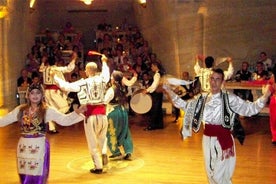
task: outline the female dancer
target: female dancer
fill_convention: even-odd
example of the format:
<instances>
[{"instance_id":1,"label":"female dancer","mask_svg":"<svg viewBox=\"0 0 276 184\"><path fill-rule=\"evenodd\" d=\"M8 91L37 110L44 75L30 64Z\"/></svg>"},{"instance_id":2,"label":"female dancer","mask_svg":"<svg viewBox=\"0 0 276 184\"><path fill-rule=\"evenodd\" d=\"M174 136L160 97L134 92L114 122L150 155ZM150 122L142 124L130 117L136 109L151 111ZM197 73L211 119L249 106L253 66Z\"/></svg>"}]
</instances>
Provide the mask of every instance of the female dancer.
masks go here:
<instances>
[{"instance_id":1,"label":"female dancer","mask_svg":"<svg viewBox=\"0 0 276 184\"><path fill-rule=\"evenodd\" d=\"M4 117L0 117L0 127L2 127L18 121L20 123L21 135L17 147L17 165L18 173L20 178L21 184L28 184L32 183L39 184L43 184L47 183L49 172L49 164L50 158L49 147L49 143L46 138L46 132L47 126L46 122L53 120L59 124L64 126L68 126L79 122L83 120L82 116L78 115L82 109L77 109L78 113L77 112L73 112L69 114L63 114L53 108L46 106L44 99L44 92L41 84L31 84L28 89L26 95L27 103L18 106Z\"/></svg>"},{"instance_id":2,"label":"female dancer","mask_svg":"<svg viewBox=\"0 0 276 184\"><path fill-rule=\"evenodd\" d=\"M275 65L272 70L272 75L269 81L269 84L271 84L271 88L270 89L272 93L272 96L270 98L269 108L270 116L270 128L272 136L272 144L275 145L276 145L276 114L275 116L276 108L276 85L275 81L276 77L276 65Z\"/></svg>"},{"instance_id":3,"label":"female dancer","mask_svg":"<svg viewBox=\"0 0 276 184\"><path fill-rule=\"evenodd\" d=\"M125 153L124 160L131 160L131 155L133 151L133 143L128 123L128 113L124 106L128 103L126 93L126 89L122 81L123 77L123 73L119 71L113 71L111 78L111 87L107 90L106 99L107 104L108 102L107 111L108 124L107 139L107 144L112 154L109 158L114 158L122 155L119 148L122 145Z\"/></svg>"}]
</instances>

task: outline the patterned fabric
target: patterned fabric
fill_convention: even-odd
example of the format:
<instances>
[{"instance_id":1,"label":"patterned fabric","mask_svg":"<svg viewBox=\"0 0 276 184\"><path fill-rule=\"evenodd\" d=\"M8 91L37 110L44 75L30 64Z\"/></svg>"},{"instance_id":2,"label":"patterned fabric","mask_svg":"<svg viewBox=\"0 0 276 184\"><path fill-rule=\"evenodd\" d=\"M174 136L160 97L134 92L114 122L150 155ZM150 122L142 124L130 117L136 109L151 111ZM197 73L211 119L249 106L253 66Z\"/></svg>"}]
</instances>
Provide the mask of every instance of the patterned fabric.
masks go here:
<instances>
[{"instance_id":1,"label":"patterned fabric","mask_svg":"<svg viewBox=\"0 0 276 184\"><path fill-rule=\"evenodd\" d=\"M46 184L49 174L50 154L50 148L49 143L45 138L46 137L41 137L39 138L44 138L44 147L43 148L41 144L39 147L41 150L44 149L45 153L41 154L36 154L38 153L37 151L35 155L40 155L39 168L37 164L34 164L36 165L29 167L31 168L30 170L26 169L28 172L28 173L34 173L33 174L22 174L25 173L23 168L19 168L18 170L21 183L22 184ZM39 175L35 175L34 170L38 171L39 169L40 173ZM26 168L30 166L31 164L30 165L27 161L25 165ZM19 141L18 145L23 145L22 144L23 142ZM21 160L22 160L22 158L18 156L18 161ZM31 152L35 152L36 149L32 149L33 151ZM25 138L23 139L28 139L28 142L30 138ZM18 152L21 152L23 150L18 150ZM22 149L19 146L18 147L18 149ZM20 167L22 166L18 164L18 167ZM31 138L34 139L38 139L36 138ZM29 148L28 151L31 151ZM32 156L28 156L26 157L30 157ZM43 161L43 162L40 161L44 160ZM20 171L21 169L21 173Z\"/></svg>"},{"instance_id":2,"label":"patterned fabric","mask_svg":"<svg viewBox=\"0 0 276 184\"><path fill-rule=\"evenodd\" d=\"M105 92L106 87L106 83L103 81L102 77L98 76L93 76L95 77L91 77L85 80L84 81L82 85L80 85L80 90L77 94L80 102L80 104L99 104L103 103L104 99Z\"/></svg>"},{"instance_id":3,"label":"patterned fabric","mask_svg":"<svg viewBox=\"0 0 276 184\"><path fill-rule=\"evenodd\" d=\"M114 106L114 110L108 114L108 129L107 133L108 145L110 150L113 155L116 155L120 153L120 148L118 147L123 146L125 153L132 153L133 151L133 144L131 134L129 129L128 120L128 115L127 111L123 107L118 105L119 106Z\"/></svg>"},{"instance_id":4,"label":"patterned fabric","mask_svg":"<svg viewBox=\"0 0 276 184\"><path fill-rule=\"evenodd\" d=\"M30 114L29 110L25 110L22 112L21 123L21 134L35 135L38 134L45 134L46 132L46 125L42 119L40 119L36 111L34 114Z\"/></svg>"},{"instance_id":5,"label":"patterned fabric","mask_svg":"<svg viewBox=\"0 0 276 184\"><path fill-rule=\"evenodd\" d=\"M29 138L27 138L21 137L19 141L17 149L18 171L20 174L35 175L42 175L44 159L45 145L45 137Z\"/></svg>"}]
</instances>

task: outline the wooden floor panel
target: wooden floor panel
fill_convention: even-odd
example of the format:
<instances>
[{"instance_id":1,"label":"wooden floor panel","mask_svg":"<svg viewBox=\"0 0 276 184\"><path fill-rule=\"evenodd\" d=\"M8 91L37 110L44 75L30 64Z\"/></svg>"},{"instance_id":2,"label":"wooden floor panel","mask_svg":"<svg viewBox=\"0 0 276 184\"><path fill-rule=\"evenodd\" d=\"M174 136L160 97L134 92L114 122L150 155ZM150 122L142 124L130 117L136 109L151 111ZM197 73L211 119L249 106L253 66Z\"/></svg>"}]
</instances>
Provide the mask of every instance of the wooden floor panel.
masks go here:
<instances>
[{"instance_id":1,"label":"wooden floor panel","mask_svg":"<svg viewBox=\"0 0 276 184\"><path fill-rule=\"evenodd\" d=\"M60 133L55 135L47 135L50 142L51 156L49 184L109 184L128 184L132 183L147 184L205 184L207 181L203 165L203 161L201 145L202 132L195 134L191 138L184 141L181 140L177 123L173 123L173 116L167 115L165 118L165 127L163 130L149 131L143 131L144 122L141 116L130 117L131 130L134 143L134 152L132 161L125 161L120 159L114 160L110 160L104 174L100 175L91 174L88 170L92 168L92 162L88 152L82 123L68 127L59 127ZM268 117L255 117L251 118L242 119L247 134L244 145L240 145L236 140L237 162L233 180L233 184L274 184L276 181L276 146L271 145L271 137L269 129L269 121ZM16 123L0 129L0 184L15 184L19 183L16 167L16 146L19 136L19 131Z\"/></svg>"}]
</instances>

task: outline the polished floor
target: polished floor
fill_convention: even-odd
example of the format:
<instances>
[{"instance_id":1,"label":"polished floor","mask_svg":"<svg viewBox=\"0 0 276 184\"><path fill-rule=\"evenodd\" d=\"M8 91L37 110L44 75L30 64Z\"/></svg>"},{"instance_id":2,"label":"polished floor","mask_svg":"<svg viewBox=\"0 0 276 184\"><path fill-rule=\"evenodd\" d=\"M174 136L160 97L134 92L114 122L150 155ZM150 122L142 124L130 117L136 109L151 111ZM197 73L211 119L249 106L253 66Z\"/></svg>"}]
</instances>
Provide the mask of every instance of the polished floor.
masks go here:
<instances>
[{"instance_id":1,"label":"polished floor","mask_svg":"<svg viewBox=\"0 0 276 184\"><path fill-rule=\"evenodd\" d=\"M189 140L182 141L179 132L179 124L173 123L174 117L171 115L165 115L165 128L161 130L147 131L142 131L145 124L141 114L130 118L130 125L134 143L134 151L132 161L126 161L121 159L111 160L105 169L105 173L100 175L91 174L89 170L92 166L92 162L89 155L84 134L82 122L78 124L68 127L59 127L60 134L51 135L47 135L51 146L51 158L49 184L133 184L203 184L207 183L203 162L201 143L202 132L193 135ZM237 159L236 168L233 179L234 184L276 184L276 146L271 145L271 137L269 129L269 117L265 116L259 116L255 117L241 119L247 134L244 145L240 145L236 139ZM19 132L18 125L16 123L0 129L0 184L15 184L19 183L16 168L16 146L19 136Z\"/></svg>"}]
</instances>

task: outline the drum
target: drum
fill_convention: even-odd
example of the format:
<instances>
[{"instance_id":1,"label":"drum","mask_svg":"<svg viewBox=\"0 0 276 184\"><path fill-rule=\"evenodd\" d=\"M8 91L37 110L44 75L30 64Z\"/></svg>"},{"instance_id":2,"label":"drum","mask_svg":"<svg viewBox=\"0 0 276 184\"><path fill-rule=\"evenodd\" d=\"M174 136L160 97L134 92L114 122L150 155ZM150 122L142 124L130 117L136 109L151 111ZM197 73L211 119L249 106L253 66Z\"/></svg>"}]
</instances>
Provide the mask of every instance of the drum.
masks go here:
<instances>
[{"instance_id":1,"label":"drum","mask_svg":"<svg viewBox=\"0 0 276 184\"><path fill-rule=\"evenodd\" d=\"M132 96L130 102L130 106L134 112L138 113L139 114L144 114L148 112L151 109L152 105L152 100L150 95L148 94L144 94L142 93L143 89L139 89L141 90L137 90Z\"/></svg>"}]
</instances>

